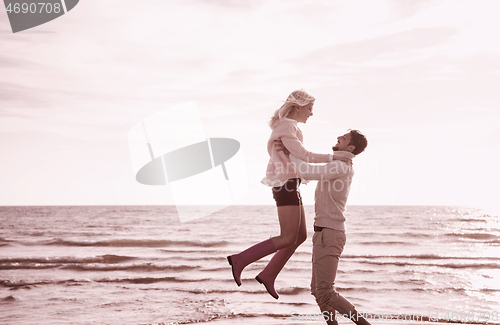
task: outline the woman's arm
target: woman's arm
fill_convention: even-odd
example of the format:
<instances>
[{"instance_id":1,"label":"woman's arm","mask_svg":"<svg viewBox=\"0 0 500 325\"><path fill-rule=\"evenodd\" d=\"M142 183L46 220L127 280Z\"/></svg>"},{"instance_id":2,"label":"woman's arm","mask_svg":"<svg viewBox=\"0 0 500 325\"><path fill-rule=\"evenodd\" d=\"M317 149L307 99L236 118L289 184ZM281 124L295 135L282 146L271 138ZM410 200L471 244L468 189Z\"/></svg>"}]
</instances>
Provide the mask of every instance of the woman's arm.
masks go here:
<instances>
[{"instance_id":1,"label":"woman's arm","mask_svg":"<svg viewBox=\"0 0 500 325\"><path fill-rule=\"evenodd\" d=\"M331 161L335 160L339 160L344 162L348 164L348 165L352 165L352 160L351 158L341 154L337 153L330 156L331 157ZM276 140L274 145L277 150L278 151L282 151L286 156L290 156L290 151L286 148L281 140Z\"/></svg>"},{"instance_id":2,"label":"woman's arm","mask_svg":"<svg viewBox=\"0 0 500 325\"><path fill-rule=\"evenodd\" d=\"M327 164L317 165L312 165L302 160L297 158L292 155L290 157L291 161L295 166L295 168L298 173L300 177L306 180L333 180L341 177L347 174L352 172L352 166L343 163L337 162L331 162Z\"/></svg>"},{"instance_id":3,"label":"woman's arm","mask_svg":"<svg viewBox=\"0 0 500 325\"><path fill-rule=\"evenodd\" d=\"M328 154L324 154L314 153L307 150L305 148L296 136L283 136L281 140L286 149L293 155L298 158L307 162L316 163L326 163L332 161L332 155Z\"/></svg>"}]
</instances>

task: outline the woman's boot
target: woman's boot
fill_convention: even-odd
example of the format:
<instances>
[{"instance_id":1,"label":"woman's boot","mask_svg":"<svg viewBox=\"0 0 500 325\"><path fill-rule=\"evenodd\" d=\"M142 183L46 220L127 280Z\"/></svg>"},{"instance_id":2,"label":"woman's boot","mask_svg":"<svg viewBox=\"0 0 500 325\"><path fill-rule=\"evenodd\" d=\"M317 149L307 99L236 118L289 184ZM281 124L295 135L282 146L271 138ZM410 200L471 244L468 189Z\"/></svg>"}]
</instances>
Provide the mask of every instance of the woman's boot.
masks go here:
<instances>
[{"instance_id":1,"label":"woman's boot","mask_svg":"<svg viewBox=\"0 0 500 325\"><path fill-rule=\"evenodd\" d=\"M227 257L229 263L232 267L233 278L238 286L241 286L241 274L243 270L247 265L260 259L272 253L276 252L276 249L272 240L268 239L269 240L264 241L253 246L238 254L232 255Z\"/></svg>"},{"instance_id":2,"label":"woman's boot","mask_svg":"<svg viewBox=\"0 0 500 325\"><path fill-rule=\"evenodd\" d=\"M260 283L264 285L269 294L276 299L280 298L274 287L274 283L277 276L289 259L294 253L297 247L293 246L290 246L285 248L281 249L275 254L266 267L255 279Z\"/></svg>"}]
</instances>

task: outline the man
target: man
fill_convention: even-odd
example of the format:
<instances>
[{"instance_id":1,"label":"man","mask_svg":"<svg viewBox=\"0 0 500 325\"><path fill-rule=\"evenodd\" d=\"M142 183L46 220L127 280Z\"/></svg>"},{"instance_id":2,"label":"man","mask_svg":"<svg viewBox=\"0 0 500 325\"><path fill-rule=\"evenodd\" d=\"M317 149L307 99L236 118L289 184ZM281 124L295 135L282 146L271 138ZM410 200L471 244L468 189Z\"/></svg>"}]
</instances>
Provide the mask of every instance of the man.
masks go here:
<instances>
[{"instance_id":1,"label":"man","mask_svg":"<svg viewBox=\"0 0 500 325\"><path fill-rule=\"evenodd\" d=\"M308 180L318 180L315 195L315 214L312 261L312 273L311 290L321 310L323 318L329 325L338 324L335 317L335 311L350 319L359 325L369 325L369 322L359 315L354 306L334 289L334 284L340 256L343 250L346 241L344 212L354 171L351 165L339 160L334 160L324 165L312 165L290 155L291 160L301 178ZM338 142L333 148L335 156L343 156L351 159L366 149L367 143L366 137L357 130L350 130L349 132L337 138Z\"/></svg>"}]
</instances>

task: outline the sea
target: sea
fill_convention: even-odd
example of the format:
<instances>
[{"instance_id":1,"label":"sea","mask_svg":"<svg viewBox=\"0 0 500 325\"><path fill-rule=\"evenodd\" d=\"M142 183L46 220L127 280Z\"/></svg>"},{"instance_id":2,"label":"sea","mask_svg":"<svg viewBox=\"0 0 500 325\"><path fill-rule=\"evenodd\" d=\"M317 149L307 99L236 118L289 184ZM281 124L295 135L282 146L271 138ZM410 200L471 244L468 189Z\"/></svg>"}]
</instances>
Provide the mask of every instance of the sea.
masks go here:
<instances>
[{"instance_id":1,"label":"sea","mask_svg":"<svg viewBox=\"0 0 500 325\"><path fill-rule=\"evenodd\" d=\"M0 324L73 324L324 324L310 289L314 206L306 206L308 238L298 249L276 280L276 288L281 297L275 301L254 278L265 266L270 256L250 265L243 271L241 288L235 284L226 256L237 253L254 244L279 234L279 225L275 206L231 206L193 221L180 223L175 206L0 206ZM348 206L346 213L347 223L347 243L339 265L335 286L373 324L500 324L500 217L478 208L445 206ZM349 320L340 317L339 324L350 324Z\"/></svg>"}]
</instances>

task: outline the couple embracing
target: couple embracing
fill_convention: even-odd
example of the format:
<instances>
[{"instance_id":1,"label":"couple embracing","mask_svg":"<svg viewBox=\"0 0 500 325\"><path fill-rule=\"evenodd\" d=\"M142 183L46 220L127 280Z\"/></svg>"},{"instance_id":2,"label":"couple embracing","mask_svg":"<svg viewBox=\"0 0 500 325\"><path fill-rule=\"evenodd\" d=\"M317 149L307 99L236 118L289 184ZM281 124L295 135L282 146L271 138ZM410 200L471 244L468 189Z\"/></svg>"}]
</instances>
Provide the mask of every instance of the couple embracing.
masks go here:
<instances>
[{"instance_id":1,"label":"couple embracing","mask_svg":"<svg viewBox=\"0 0 500 325\"><path fill-rule=\"evenodd\" d=\"M261 242L239 253L227 257L235 282L241 286L241 273L246 266L270 254L275 253L266 267L255 278L259 283L263 284L270 295L276 299L280 298L274 287L275 280L279 273L295 251L307 238L305 215L299 190L301 180L318 180L315 195L315 211L312 262L311 292L314 296L327 324L337 324L335 313L346 316L359 325L370 324L359 315L354 306L334 289L334 285L339 259L346 241L344 211L353 174L352 159L367 147L366 137L357 130L351 130L346 134L339 136L331 154L321 154L308 151L303 146L303 136L297 124L306 122L312 115L315 98L302 89L291 93L285 102L274 114L269 123L272 131L268 144L270 158L263 184L270 186L276 203L280 228L280 235Z\"/></svg>"}]
</instances>

